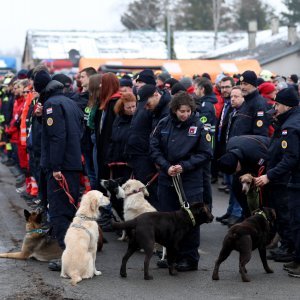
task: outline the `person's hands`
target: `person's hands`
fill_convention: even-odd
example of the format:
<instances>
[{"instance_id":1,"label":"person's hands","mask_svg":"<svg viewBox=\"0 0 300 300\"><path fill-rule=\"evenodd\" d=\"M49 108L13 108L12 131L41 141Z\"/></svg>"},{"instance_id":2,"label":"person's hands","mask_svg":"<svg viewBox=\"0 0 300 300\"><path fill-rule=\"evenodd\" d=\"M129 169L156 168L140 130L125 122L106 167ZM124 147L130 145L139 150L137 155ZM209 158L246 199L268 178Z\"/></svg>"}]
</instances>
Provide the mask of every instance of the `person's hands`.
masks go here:
<instances>
[{"instance_id":1,"label":"person's hands","mask_svg":"<svg viewBox=\"0 0 300 300\"><path fill-rule=\"evenodd\" d=\"M177 172L175 166L170 166L172 167L169 167L168 171L168 175L171 176L176 176Z\"/></svg>"},{"instance_id":2,"label":"person's hands","mask_svg":"<svg viewBox=\"0 0 300 300\"><path fill-rule=\"evenodd\" d=\"M183 172L183 169L181 165L175 165L174 167L178 175L179 174Z\"/></svg>"},{"instance_id":3,"label":"person's hands","mask_svg":"<svg viewBox=\"0 0 300 300\"><path fill-rule=\"evenodd\" d=\"M269 183L270 180L268 179L267 175L263 175L261 176L253 179L255 180L255 184L257 187L261 187Z\"/></svg>"},{"instance_id":4,"label":"person's hands","mask_svg":"<svg viewBox=\"0 0 300 300\"><path fill-rule=\"evenodd\" d=\"M34 112L37 117L43 116L42 115L43 107L41 103L38 102L37 104Z\"/></svg>"},{"instance_id":5,"label":"person's hands","mask_svg":"<svg viewBox=\"0 0 300 300\"><path fill-rule=\"evenodd\" d=\"M60 171L56 172L53 171L53 177L58 181L62 180L62 173Z\"/></svg>"}]
</instances>

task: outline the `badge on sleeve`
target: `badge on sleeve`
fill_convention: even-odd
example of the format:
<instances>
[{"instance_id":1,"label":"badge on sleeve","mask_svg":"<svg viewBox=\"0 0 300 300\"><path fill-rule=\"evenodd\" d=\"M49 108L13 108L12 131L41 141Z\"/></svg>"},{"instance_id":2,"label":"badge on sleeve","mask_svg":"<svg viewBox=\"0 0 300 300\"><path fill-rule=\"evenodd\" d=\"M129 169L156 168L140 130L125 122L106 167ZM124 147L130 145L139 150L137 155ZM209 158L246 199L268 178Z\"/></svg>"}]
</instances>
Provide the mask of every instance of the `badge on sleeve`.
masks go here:
<instances>
[{"instance_id":1,"label":"badge on sleeve","mask_svg":"<svg viewBox=\"0 0 300 300\"><path fill-rule=\"evenodd\" d=\"M192 126L189 128L188 135L191 136L196 135L197 129L197 127L196 126Z\"/></svg>"},{"instance_id":2,"label":"badge on sleeve","mask_svg":"<svg viewBox=\"0 0 300 300\"><path fill-rule=\"evenodd\" d=\"M287 135L287 130L283 130L282 133L282 135Z\"/></svg>"},{"instance_id":3,"label":"badge on sleeve","mask_svg":"<svg viewBox=\"0 0 300 300\"><path fill-rule=\"evenodd\" d=\"M47 124L48 126L52 126L53 124L53 119L52 118L48 118L47 120Z\"/></svg>"},{"instance_id":4,"label":"badge on sleeve","mask_svg":"<svg viewBox=\"0 0 300 300\"><path fill-rule=\"evenodd\" d=\"M53 111L52 107L46 109L46 113L47 115L52 113Z\"/></svg>"},{"instance_id":5,"label":"badge on sleeve","mask_svg":"<svg viewBox=\"0 0 300 300\"><path fill-rule=\"evenodd\" d=\"M211 142L212 139L210 134L208 132L206 135L206 140L209 142Z\"/></svg>"},{"instance_id":6,"label":"badge on sleeve","mask_svg":"<svg viewBox=\"0 0 300 300\"><path fill-rule=\"evenodd\" d=\"M288 145L286 140L282 140L281 145L282 148L285 149L286 149Z\"/></svg>"},{"instance_id":7,"label":"badge on sleeve","mask_svg":"<svg viewBox=\"0 0 300 300\"><path fill-rule=\"evenodd\" d=\"M203 124L207 122L208 120L206 116L202 116L200 119L200 120Z\"/></svg>"},{"instance_id":8,"label":"badge on sleeve","mask_svg":"<svg viewBox=\"0 0 300 300\"><path fill-rule=\"evenodd\" d=\"M264 115L264 111L258 111L257 114L258 117L263 117Z\"/></svg>"},{"instance_id":9,"label":"badge on sleeve","mask_svg":"<svg viewBox=\"0 0 300 300\"><path fill-rule=\"evenodd\" d=\"M256 124L258 128L259 127L262 127L263 125L263 121L262 120L258 120Z\"/></svg>"}]
</instances>

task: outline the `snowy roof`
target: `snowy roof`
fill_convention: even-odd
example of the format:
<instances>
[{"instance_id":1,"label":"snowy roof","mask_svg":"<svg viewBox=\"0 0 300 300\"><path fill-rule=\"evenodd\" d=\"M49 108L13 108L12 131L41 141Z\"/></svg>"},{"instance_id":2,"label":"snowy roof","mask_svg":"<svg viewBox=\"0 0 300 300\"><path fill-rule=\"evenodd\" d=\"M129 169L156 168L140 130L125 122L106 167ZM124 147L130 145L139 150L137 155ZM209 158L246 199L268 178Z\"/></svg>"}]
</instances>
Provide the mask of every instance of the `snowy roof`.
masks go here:
<instances>
[{"instance_id":1,"label":"snowy roof","mask_svg":"<svg viewBox=\"0 0 300 300\"><path fill-rule=\"evenodd\" d=\"M247 36L243 39L219 49L212 51L207 54L201 56L201 58L210 59L257 59L262 64L266 63L273 60L277 57L282 56L294 51L298 51L300 43L299 41L294 45L290 46L287 40L288 34L288 30L287 26L283 27L280 27L278 34L272 35L271 30L266 30L257 32L256 39L256 49L248 49L248 38ZM300 26L298 26L297 29L298 35L300 32Z\"/></svg>"},{"instance_id":2,"label":"snowy roof","mask_svg":"<svg viewBox=\"0 0 300 300\"><path fill-rule=\"evenodd\" d=\"M136 58L167 59L167 47L165 42L166 38L165 32L157 31L135 31L113 32L85 31L54 31L30 30L27 34L27 44L32 49L32 59L68 59L68 52L72 49L78 50L83 57L92 58ZM174 48L177 59L190 59L197 58L213 49L214 35L214 31L174 31ZM219 32L218 37L218 47L223 47L246 36L246 32Z\"/></svg>"}]
</instances>

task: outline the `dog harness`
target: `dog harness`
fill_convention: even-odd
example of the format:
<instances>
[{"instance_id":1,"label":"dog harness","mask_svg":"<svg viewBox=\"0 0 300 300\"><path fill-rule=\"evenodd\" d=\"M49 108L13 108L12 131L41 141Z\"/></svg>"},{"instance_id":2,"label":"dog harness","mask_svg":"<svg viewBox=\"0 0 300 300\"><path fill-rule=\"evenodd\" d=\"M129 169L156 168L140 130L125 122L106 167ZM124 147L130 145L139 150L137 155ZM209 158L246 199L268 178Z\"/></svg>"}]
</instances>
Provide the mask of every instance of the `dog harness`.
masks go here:
<instances>
[{"instance_id":1,"label":"dog harness","mask_svg":"<svg viewBox=\"0 0 300 300\"><path fill-rule=\"evenodd\" d=\"M180 174L176 174L178 175L172 177L173 183L176 191L178 195L179 201L181 206L188 214L192 222L193 226L197 225L194 217L190 209L188 208L190 207L185 195L184 191Z\"/></svg>"},{"instance_id":2,"label":"dog harness","mask_svg":"<svg viewBox=\"0 0 300 300\"><path fill-rule=\"evenodd\" d=\"M91 235L90 231L80 224L72 224L71 227L78 228L79 229L83 229L87 234L88 232L88 234L92 240L92 233Z\"/></svg>"},{"instance_id":3,"label":"dog harness","mask_svg":"<svg viewBox=\"0 0 300 300\"><path fill-rule=\"evenodd\" d=\"M83 220L90 221L95 221L98 219L96 218L88 217L84 215L80 214L76 214L75 217L78 217Z\"/></svg>"}]
</instances>

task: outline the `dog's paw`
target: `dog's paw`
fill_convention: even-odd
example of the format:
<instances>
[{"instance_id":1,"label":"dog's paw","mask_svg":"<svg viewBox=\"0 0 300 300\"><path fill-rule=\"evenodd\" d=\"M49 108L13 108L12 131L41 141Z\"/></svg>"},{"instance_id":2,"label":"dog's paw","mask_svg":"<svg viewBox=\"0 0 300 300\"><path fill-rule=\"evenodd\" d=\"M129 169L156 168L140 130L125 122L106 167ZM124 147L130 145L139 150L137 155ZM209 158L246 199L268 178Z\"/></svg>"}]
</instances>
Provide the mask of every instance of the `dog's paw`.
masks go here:
<instances>
[{"instance_id":1,"label":"dog's paw","mask_svg":"<svg viewBox=\"0 0 300 300\"><path fill-rule=\"evenodd\" d=\"M212 280L219 280L219 275L214 273L212 276Z\"/></svg>"},{"instance_id":2,"label":"dog's paw","mask_svg":"<svg viewBox=\"0 0 300 300\"><path fill-rule=\"evenodd\" d=\"M274 273L274 271L272 269L268 268L266 270L267 273Z\"/></svg>"},{"instance_id":3,"label":"dog's paw","mask_svg":"<svg viewBox=\"0 0 300 300\"><path fill-rule=\"evenodd\" d=\"M103 274L101 273L103 272L96 270L95 270L94 273L94 275L98 276Z\"/></svg>"},{"instance_id":4,"label":"dog's paw","mask_svg":"<svg viewBox=\"0 0 300 300\"><path fill-rule=\"evenodd\" d=\"M70 278L65 274L62 273L61 272L60 277L65 278Z\"/></svg>"},{"instance_id":5,"label":"dog's paw","mask_svg":"<svg viewBox=\"0 0 300 300\"><path fill-rule=\"evenodd\" d=\"M151 275L144 275L144 279L147 280L153 280L153 276Z\"/></svg>"},{"instance_id":6,"label":"dog's paw","mask_svg":"<svg viewBox=\"0 0 300 300\"><path fill-rule=\"evenodd\" d=\"M251 282L250 278L249 277L244 275L243 277L242 275L242 281L245 282Z\"/></svg>"},{"instance_id":7,"label":"dog's paw","mask_svg":"<svg viewBox=\"0 0 300 300\"><path fill-rule=\"evenodd\" d=\"M127 273L125 272L120 272L120 276L124 278L128 277L127 276Z\"/></svg>"}]
</instances>

